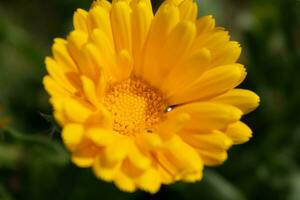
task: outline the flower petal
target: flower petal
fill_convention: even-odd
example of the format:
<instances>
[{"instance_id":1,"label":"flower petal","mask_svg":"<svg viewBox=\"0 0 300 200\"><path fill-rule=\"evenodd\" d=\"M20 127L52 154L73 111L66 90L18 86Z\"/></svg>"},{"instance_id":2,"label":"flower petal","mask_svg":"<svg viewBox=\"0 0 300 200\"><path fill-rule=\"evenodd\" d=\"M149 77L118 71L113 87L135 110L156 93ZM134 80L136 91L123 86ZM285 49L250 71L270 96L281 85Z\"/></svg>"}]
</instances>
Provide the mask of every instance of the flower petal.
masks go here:
<instances>
[{"instance_id":1,"label":"flower petal","mask_svg":"<svg viewBox=\"0 0 300 200\"><path fill-rule=\"evenodd\" d=\"M241 144L247 142L252 136L252 131L247 125L240 121L235 123L234 123L228 126L228 127L225 132L229 137L233 140L234 144Z\"/></svg>"},{"instance_id":2,"label":"flower petal","mask_svg":"<svg viewBox=\"0 0 300 200\"><path fill-rule=\"evenodd\" d=\"M131 142L129 138L125 137L121 137L112 142L112 144L106 147L104 151L105 160L109 166L109 164L111 164L119 162L123 160L127 157L130 152L129 147L130 149Z\"/></svg>"},{"instance_id":3,"label":"flower petal","mask_svg":"<svg viewBox=\"0 0 300 200\"><path fill-rule=\"evenodd\" d=\"M186 131L180 134L180 135L183 140L193 147L199 149L215 151L225 151L227 150L232 146L233 142L227 135L219 131L214 131L210 133L204 134L190 134Z\"/></svg>"},{"instance_id":4,"label":"flower petal","mask_svg":"<svg viewBox=\"0 0 300 200\"><path fill-rule=\"evenodd\" d=\"M145 47L143 61L141 72L141 74L137 74L138 77L143 77L146 81L150 81L155 78L158 70L158 61L157 59L161 53L163 47L166 39L171 31L176 25L179 21L179 9L174 5L170 3L164 3L159 9L156 14L152 22L150 30L147 41L146 40Z\"/></svg>"},{"instance_id":5,"label":"flower petal","mask_svg":"<svg viewBox=\"0 0 300 200\"><path fill-rule=\"evenodd\" d=\"M124 1L113 1L111 12L111 23L114 39L116 51L120 51L124 49L130 52L131 54L132 50L132 43L131 22L131 9L129 5Z\"/></svg>"},{"instance_id":6,"label":"flower petal","mask_svg":"<svg viewBox=\"0 0 300 200\"><path fill-rule=\"evenodd\" d=\"M114 183L117 187L123 191L128 192L134 192L136 190L136 186L133 180L125 174L121 172L120 172L116 175Z\"/></svg>"},{"instance_id":7,"label":"flower petal","mask_svg":"<svg viewBox=\"0 0 300 200\"><path fill-rule=\"evenodd\" d=\"M259 98L255 93L249 90L241 89L234 89L227 92L212 99L212 101L220 103L229 104L237 107L245 114L246 114L254 110L259 104L260 99Z\"/></svg>"},{"instance_id":8,"label":"flower petal","mask_svg":"<svg viewBox=\"0 0 300 200\"><path fill-rule=\"evenodd\" d=\"M95 106L99 105L96 93L95 83L92 80L85 76L81 76L80 78L81 78L83 89L83 91L85 95L89 102Z\"/></svg>"},{"instance_id":9,"label":"flower petal","mask_svg":"<svg viewBox=\"0 0 300 200\"><path fill-rule=\"evenodd\" d=\"M75 61L76 62L79 69L82 74L93 79L94 80L96 80L96 74L97 76L96 70L90 61L87 57L87 55L83 50L88 41L88 35L83 32L79 31L73 31L68 37L68 49L72 57Z\"/></svg>"},{"instance_id":10,"label":"flower petal","mask_svg":"<svg viewBox=\"0 0 300 200\"><path fill-rule=\"evenodd\" d=\"M72 155L71 159L73 163L77 165L78 167L87 168L91 167L93 165L94 161L94 157L84 157L80 156Z\"/></svg>"},{"instance_id":11,"label":"flower petal","mask_svg":"<svg viewBox=\"0 0 300 200\"><path fill-rule=\"evenodd\" d=\"M237 62L240 56L241 52L241 48L239 43L237 42L230 41L221 48L217 48L214 52L213 57L213 61L211 65L214 66L218 66L231 64Z\"/></svg>"},{"instance_id":12,"label":"flower petal","mask_svg":"<svg viewBox=\"0 0 300 200\"><path fill-rule=\"evenodd\" d=\"M208 32L212 31L215 27L215 22L214 18L210 15L209 16L205 16L201 17L200 18L196 20L197 34L198 35Z\"/></svg>"},{"instance_id":13,"label":"flower petal","mask_svg":"<svg viewBox=\"0 0 300 200\"><path fill-rule=\"evenodd\" d=\"M171 104L178 104L210 98L214 96L219 95L229 90L234 88L240 84L244 79L246 75L245 69L243 65L237 64L233 64L231 65L227 65L211 69L207 71L196 81L189 86L186 86L186 89L182 89L175 94L171 96L168 100Z\"/></svg>"},{"instance_id":14,"label":"flower petal","mask_svg":"<svg viewBox=\"0 0 300 200\"><path fill-rule=\"evenodd\" d=\"M109 1L105 0L94 0L91 7L92 8L100 7L106 9L104 10L110 11L111 7L111 3Z\"/></svg>"},{"instance_id":15,"label":"flower petal","mask_svg":"<svg viewBox=\"0 0 300 200\"><path fill-rule=\"evenodd\" d=\"M137 182L137 184L140 188L153 194L157 192L160 188L161 185L160 176L157 170L151 168L148 170L139 177L136 182Z\"/></svg>"},{"instance_id":16,"label":"flower petal","mask_svg":"<svg viewBox=\"0 0 300 200\"><path fill-rule=\"evenodd\" d=\"M211 60L211 54L209 50L205 48L203 48L194 53L181 62L174 65L174 66L171 70L164 78L160 87L163 93L165 94L166 98L168 98L176 93L181 90L185 89L186 85L187 85L196 80L204 73Z\"/></svg>"},{"instance_id":17,"label":"flower petal","mask_svg":"<svg viewBox=\"0 0 300 200\"><path fill-rule=\"evenodd\" d=\"M193 0L185 0L180 3L179 8L180 12L180 16L181 20L189 20L193 21L196 20L198 14L198 10L197 3Z\"/></svg>"},{"instance_id":18,"label":"flower petal","mask_svg":"<svg viewBox=\"0 0 300 200\"><path fill-rule=\"evenodd\" d=\"M88 167L92 167L94 163L97 153L98 155L99 149L89 141L86 140L76 147L72 153L71 158L72 162L78 166L78 167L82 167L84 168Z\"/></svg>"},{"instance_id":19,"label":"flower petal","mask_svg":"<svg viewBox=\"0 0 300 200\"><path fill-rule=\"evenodd\" d=\"M52 46L52 50L53 56L56 61L61 67L62 71L73 71L77 72L78 70L76 65L73 59L69 53L67 48L67 44L68 42L66 40L58 38L57 37L54 41L54 45Z\"/></svg>"},{"instance_id":20,"label":"flower petal","mask_svg":"<svg viewBox=\"0 0 300 200\"><path fill-rule=\"evenodd\" d=\"M87 22L87 18L88 12L82 9L77 9L77 10L74 15L73 18L74 26L75 30L83 31L84 32L88 33L87 23L85 22Z\"/></svg>"},{"instance_id":21,"label":"flower petal","mask_svg":"<svg viewBox=\"0 0 300 200\"><path fill-rule=\"evenodd\" d=\"M114 44L112 29L110 17L110 9L105 8L101 6L97 6L91 9L87 18L88 22L88 25L91 33L96 29L101 30L104 34L105 36L108 40L111 46L112 45ZM99 40L101 39L103 38L99 38Z\"/></svg>"},{"instance_id":22,"label":"flower petal","mask_svg":"<svg viewBox=\"0 0 300 200\"><path fill-rule=\"evenodd\" d=\"M72 94L55 81L49 76L45 76L43 79L43 83L47 92L52 96L55 97L67 97L71 95Z\"/></svg>"},{"instance_id":23,"label":"flower petal","mask_svg":"<svg viewBox=\"0 0 300 200\"><path fill-rule=\"evenodd\" d=\"M132 17L132 38L134 38L133 43L133 56L135 64L135 71L136 75L141 74L142 51L150 29L151 23L153 18L153 14L151 4L152 3L148 0L139 0L138 3L133 6Z\"/></svg>"},{"instance_id":24,"label":"flower petal","mask_svg":"<svg viewBox=\"0 0 300 200\"><path fill-rule=\"evenodd\" d=\"M93 128L89 130L87 135L89 139L97 145L100 146L107 146L112 144L115 140L119 139L118 134L119 133L113 132L115 131L99 128Z\"/></svg>"},{"instance_id":25,"label":"flower petal","mask_svg":"<svg viewBox=\"0 0 300 200\"><path fill-rule=\"evenodd\" d=\"M84 133L84 129L82 125L80 124L69 124L64 127L62 132L62 136L64 143L70 150L75 149L78 144L82 141Z\"/></svg>"},{"instance_id":26,"label":"flower petal","mask_svg":"<svg viewBox=\"0 0 300 200\"><path fill-rule=\"evenodd\" d=\"M98 157L95 161L93 167L93 171L97 177L98 177L106 181L113 181L116 175L120 169L121 163L121 162L115 164L115 165L107 167L102 162L101 157Z\"/></svg>"},{"instance_id":27,"label":"flower petal","mask_svg":"<svg viewBox=\"0 0 300 200\"><path fill-rule=\"evenodd\" d=\"M225 151L213 151L215 152L204 150L200 149L202 150L197 150L197 151L202 159L204 164L208 166L216 166L221 164L227 160L228 156L227 152Z\"/></svg>"},{"instance_id":28,"label":"flower petal","mask_svg":"<svg viewBox=\"0 0 300 200\"><path fill-rule=\"evenodd\" d=\"M148 157L143 153L141 151L136 145L137 144L131 144L130 146L129 144L129 149L128 160L139 169L144 169L148 168L151 163Z\"/></svg>"},{"instance_id":29,"label":"flower petal","mask_svg":"<svg viewBox=\"0 0 300 200\"><path fill-rule=\"evenodd\" d=\"M194 23L188 21L184 21L178 23L170 33L167 38L159 56L158 57L158 62L157 69L153 68L154 73L154 77L149 81L152 85L159 88L164 79L175 65L179 62L180 63L185 56L187 52L192 44L195 38L196 34L196 28Z\"/></svg>"},{"instance_id":30,"label":"flower petal","mask_svg":"<svg viewBox=\"0 0 300 200\"><path fill-rule=\"evenodd\" d=\"M83 104L76 100L70 99L68 99L64 101L63 109L64 113L69 120L70 122L83 123L91 116L92 112L87 106Z\"/></svg>"},{"instance_id":31,"label":"flower petal","mask_svg":"<svg viewBox=\"0 0 300 200\"><path fill-rule=\"evenodd\" d=\"M190 120L185 124L184 128L190 130L196 130L202 132L207 132L213 130L218 130L226 128L230 124L236 122L241 118L242 114L240 110L235 107L227 105L220 104L207 102L199 102L176 107L172 112L181 113L188 113L190 116Z\"/></svg>"}]
</instances>

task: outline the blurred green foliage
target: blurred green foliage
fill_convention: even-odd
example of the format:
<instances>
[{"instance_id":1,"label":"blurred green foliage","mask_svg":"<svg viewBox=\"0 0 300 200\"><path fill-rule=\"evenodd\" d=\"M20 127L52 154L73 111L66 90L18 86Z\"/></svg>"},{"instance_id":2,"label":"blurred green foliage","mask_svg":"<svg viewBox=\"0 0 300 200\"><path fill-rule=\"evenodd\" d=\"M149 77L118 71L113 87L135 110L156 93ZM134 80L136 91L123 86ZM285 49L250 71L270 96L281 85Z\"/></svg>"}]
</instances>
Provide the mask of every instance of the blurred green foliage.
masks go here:
<instances>
[{"instance_id":1,"label":"blurred green foliage","mask_svg":"<svg viewBox=\"0 0 300 200\"><path fill-rule=\"evenodd\" d=\"M59 131L48 114L51 114L48 98L41 84L42 77L46 73L43 61L45 56L49 55L53 38L66 36L72 27L72 12L79 7L87 9L92 0L50 0L46 1L32 0L1 0L0 5L0 104L6 111L0 115L11 117L10 128L0 129L0 200L15 200L19 199L44 200L123 199L148 200L161 199L186 200L199 199L222 200L264 199L300 200L300 77L300 0L222 0L199 0L200 15L213 14L217 19L217 24L226 27L231 33L233 39L240 41L243 48L241 62L247 66L248 76L242 87L254 89L261 97L261 107L256 111L243 119L254 129L254 138L245 145L234 147L229 153L229 160L223 165L216 168L206 169L203 181L193 184L178 183L170 186L164 186L158 194L150 195L143 192L129 194L118 191L112 184L97 180L90 170L80 169L70 163L68 154L61 143ZM154 1L156 7L160 2Z\"/></svg>"}]
</instances>

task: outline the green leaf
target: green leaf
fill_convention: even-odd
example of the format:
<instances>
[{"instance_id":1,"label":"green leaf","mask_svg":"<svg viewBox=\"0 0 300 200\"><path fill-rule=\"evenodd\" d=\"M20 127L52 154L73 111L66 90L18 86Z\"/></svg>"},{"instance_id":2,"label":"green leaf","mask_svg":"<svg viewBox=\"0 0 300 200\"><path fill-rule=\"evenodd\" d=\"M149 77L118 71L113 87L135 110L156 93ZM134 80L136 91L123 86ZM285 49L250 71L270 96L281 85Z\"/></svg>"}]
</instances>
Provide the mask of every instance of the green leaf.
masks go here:
<instances>
[{"instance_id":1,"label":"green leaf","mask_svg":"<svg viewBox=\"0 0 300 200\"><path fill-rule=\"evenodd\" d=\"M205 179L209 186L210 185L212 188L211 192L212 191L213 191L221 198L219 199L230 200L246 200L246 198L237 187L236 187L232 184L226 179L221 175L211 170L206 170L205 173L206 178Z\"/></svg>"},{"instance_id":2,"label":"green leaf","mask_svg":"<svg viewBox=\"0 0 300 200\"><path fill-rule=\"evenodd\" d=\"M50 161L59 165L65 165L70 162L69 161L69 156L67 152L63 146L55 140L48 137L44 137L36 135L26 134L24 134L10 128L4 128L3 130L5 138L7 136L8 136L12 138L12 139L23 143L26 145L28 145L32 148L38 149L39 153L44 155L45 157L44 158Z\"/></svg>"}]
</instances>

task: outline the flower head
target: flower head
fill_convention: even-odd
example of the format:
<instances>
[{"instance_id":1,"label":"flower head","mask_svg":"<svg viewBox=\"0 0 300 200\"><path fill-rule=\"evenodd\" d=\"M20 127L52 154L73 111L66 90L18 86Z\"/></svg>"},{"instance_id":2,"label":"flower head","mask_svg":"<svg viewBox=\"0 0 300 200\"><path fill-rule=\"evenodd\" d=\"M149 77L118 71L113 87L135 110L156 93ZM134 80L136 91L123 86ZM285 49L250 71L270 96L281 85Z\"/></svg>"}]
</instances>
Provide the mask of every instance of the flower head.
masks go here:
<instances>
[{"instance_id":1,"label":"flower head","mask_svg":"<svg viewBox=\"0 0 300 200\"><path fill-rule=\"evenodd\" d=\"M90 11L78 9L74 15L74 29L66 39L55 39L53 47L53 57L46 58L46 64L49 75L44 77L44 85L51 97L55 118L63 128L62 137L65 144L71 153L72 160L77 166L92 168L96 176L103 180L114 182L119 189L126 191L134 191L139 188L152 193L157 192L161 185L180 181L193 182L201 179L204 166L219 165L227 159L227 150L234 144L239 144L248 141L252 134L250 129L240 121L241 116L255 109L258 105L259 97L251 91L236 88L244 79L246 75L244 66L236 63L242 50L237 42L230 41L229 35L223 28L215 27L215 22L211 15L197 19L197 4L192 0L164 1L154 16L150 0L115 0L111 3L105 0L94 1Z\"/></svg>"}]
</instances>

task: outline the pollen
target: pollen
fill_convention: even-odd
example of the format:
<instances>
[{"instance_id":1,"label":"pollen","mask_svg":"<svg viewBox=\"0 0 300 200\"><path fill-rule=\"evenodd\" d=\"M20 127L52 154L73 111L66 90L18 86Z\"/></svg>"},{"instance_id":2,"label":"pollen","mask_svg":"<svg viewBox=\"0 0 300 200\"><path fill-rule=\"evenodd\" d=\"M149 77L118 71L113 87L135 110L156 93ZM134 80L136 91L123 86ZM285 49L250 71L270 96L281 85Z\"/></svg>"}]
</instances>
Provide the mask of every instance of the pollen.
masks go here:
<instances>
[{"instance_id":1,"label":"pollen","mask_svg":"<svg viewBox=\"0 0 300 200\"><path fill-rule=\"evenodd\" d=\"M162 120L167 106L160 91L152 87L146 82L136 78L131 78L124 81L111 85L106 92L104 99L104 104L111 113L113 117L113 129L121 134L126 135L134 135L143 132L151 132L155 131L155 125Z\"/></svg>"}]
</instances>

